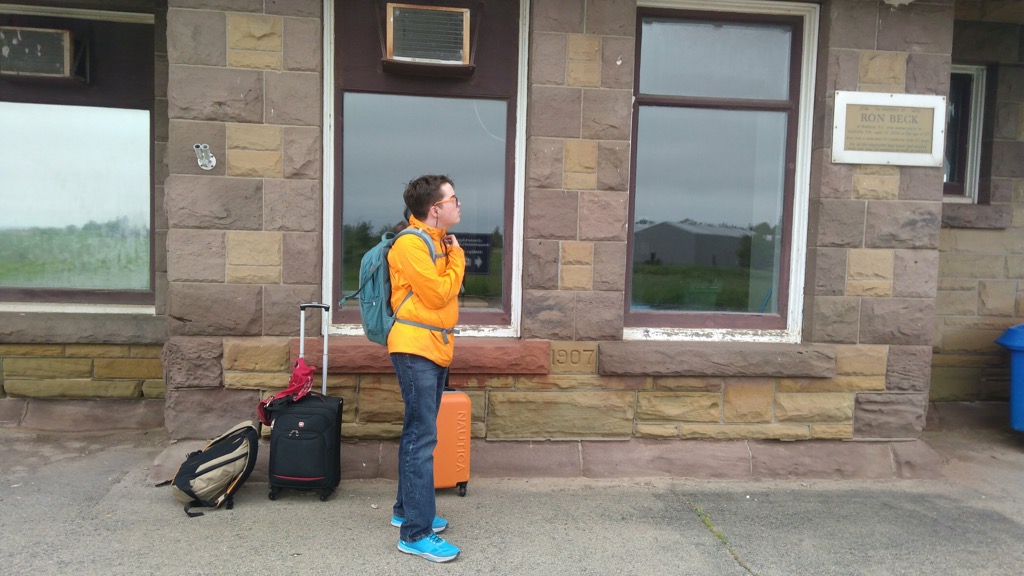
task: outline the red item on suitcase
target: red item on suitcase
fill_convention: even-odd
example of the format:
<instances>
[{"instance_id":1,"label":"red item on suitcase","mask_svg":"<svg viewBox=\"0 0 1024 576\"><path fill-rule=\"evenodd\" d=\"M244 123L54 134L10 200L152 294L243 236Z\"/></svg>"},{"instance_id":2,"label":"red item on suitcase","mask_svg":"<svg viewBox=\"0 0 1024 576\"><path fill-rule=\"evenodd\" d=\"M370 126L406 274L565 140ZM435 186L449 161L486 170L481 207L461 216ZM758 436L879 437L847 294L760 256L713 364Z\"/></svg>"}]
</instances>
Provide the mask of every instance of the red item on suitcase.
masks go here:
<instances>
[{"instance_id":1,"label":"red item on suitcase","mask_svg":"<svg viewBox=\"0 0 1024 576\"><path fill-rule=\"evenodd\" d=\"M286 398L292 402L297 401L310 392L313 380L312 376L316 369L312 366L307 365L303 358L299 358L293 370L286 389L270 397L264 399L259 402L257 409L259 419L265 425L270 425L271 419L266 409L267 405L277 400Z\"/></svg>"}]
</instances>

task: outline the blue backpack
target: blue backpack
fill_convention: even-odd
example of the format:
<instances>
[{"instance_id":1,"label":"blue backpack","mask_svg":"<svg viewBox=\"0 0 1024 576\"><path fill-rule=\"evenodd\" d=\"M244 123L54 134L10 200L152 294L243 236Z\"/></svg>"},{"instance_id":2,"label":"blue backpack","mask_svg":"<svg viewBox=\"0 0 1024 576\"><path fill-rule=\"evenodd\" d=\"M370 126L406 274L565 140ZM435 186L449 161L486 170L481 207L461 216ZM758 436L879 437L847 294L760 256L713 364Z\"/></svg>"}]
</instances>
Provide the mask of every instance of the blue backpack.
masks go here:
<instances>
[{"instance_id":1,"label":"blue backpack","mask_svg":"<svg viewBox=\"0 0 1024 576\"><path fill-rule=\"evenodd\" d=\"M395 322L441 332L444 343L448 344L448 333L458 333L455 329L437 327L396 317L399 310L412 296L411 290L402 301L398 308L392 311L390 300L392 292L388 262L388 254L396 239L400 236L410 234L420 237L428 247L432 261L436 261L439 257L436 252L433 241L425 231L414 227L409 227L396 234L389 232L383 234L379 243L365 253L361 260L359 278L359 287L356 292L341 299L339 305L358 296L364 333L370 341L386 346L389 333Z\"/></svg>"}]
</instances>

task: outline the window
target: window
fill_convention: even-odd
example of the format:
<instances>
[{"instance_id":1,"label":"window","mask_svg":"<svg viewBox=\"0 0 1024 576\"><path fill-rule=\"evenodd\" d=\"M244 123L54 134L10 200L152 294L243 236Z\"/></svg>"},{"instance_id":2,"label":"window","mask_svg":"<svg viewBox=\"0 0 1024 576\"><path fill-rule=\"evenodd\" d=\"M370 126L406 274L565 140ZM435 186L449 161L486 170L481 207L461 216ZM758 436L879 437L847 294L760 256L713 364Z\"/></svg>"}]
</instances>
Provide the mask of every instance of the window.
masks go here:
<instances>
[{"instance_id":1,"label":"window","mask_svg":"<svg viewBox=\"0 0 1024 576\"><path fill-rule=\"evenodd\" d=\"M794 260L805 235L806 190L808 177L810 54L813 50L816 8L792 5L789 13L774 13L771 3L726 3L722 5L760 9L765 13L671 11L641 8L637 20L637 68L635 89L630 263L627 282L626 337L650 337L652 327L669 336L685 337L712 330L747 339L756 332L775 331L771 338L789 340L797 338L803 263Z\"/></svg>"},{"instance_id":2,"label":"window","mask_svg":"<svg viewBox=\"0 0 1024 576\"><path fill-rule=\"evenodd\" d=\"M949 97L947 103L947 127L944 154L944 200L950 202L975 203L977 199L982 130L982 122L984 111L986 68L982 66L953 65L951 71Z\"/></svg>"},{"instance_id":3,"label":"window","mask_svg":"<svg viewBox=\"0 0 1024 576\"><path fill-rule=\"evenodd\" d=\"M0 122L5 136L0 140L0 207L0 300L11 302L152 304L154 300L152 232L152 179L154 67L152 15L131 15L130 22L103 21L103 13L78 12L90 20L45 17L28 14L0 14L0 26L72 31L75 37L87 43L88 77L56 78L0 75ZM16 33L0 38L4 50L18 49ZM123 50L124 46L144 47L137 50Z\"/></svg>"},{"instance_id":4,"label":"window","mask_svg":"<svg viewBox=\"0 0 1024 576\"><path fill-rule=\"evenodd\" d=\"M338 28L336 114L337 179L335 184L332 301L357 291L361 255L404 221L403 191L407 182L425 173L443 173L453 179L461 204L461 223L453 230L467 254L467 270L461 302L460 327L486 326L492 335L497 327L512 327L513 246L516 174L520 170L516 155L520 54L519 22L521 16L519 2L506 2L482 12L477 2L449 1L442 6L469 10L469 30L480 30L482 18L488 32L470 44L469 64L456 63L458 74L435 62L407 62L402 66L382 66L388 60L386 47L380 44L385 24L381 11L371 3L343 3L335 20ZM359 321L358 302L351 301L333 312L333 324L341 324L340 333L357 333Z\"/></svg>"}]
</instances>

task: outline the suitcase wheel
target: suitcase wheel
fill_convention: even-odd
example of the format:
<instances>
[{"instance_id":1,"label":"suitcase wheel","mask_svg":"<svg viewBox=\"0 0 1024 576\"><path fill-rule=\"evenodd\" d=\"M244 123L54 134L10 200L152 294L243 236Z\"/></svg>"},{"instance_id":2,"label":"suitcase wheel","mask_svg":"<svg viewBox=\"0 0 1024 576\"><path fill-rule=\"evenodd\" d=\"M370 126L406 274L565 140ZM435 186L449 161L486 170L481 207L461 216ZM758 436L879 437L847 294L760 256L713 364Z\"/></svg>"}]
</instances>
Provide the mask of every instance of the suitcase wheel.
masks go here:
<instances>
[{"instance_id":1,"label":"suitcase wheel","mask_svg":"<svg viewBox=\"0 0 1024 576\"><path fill-rule=\"evenodd\" d=\"M331 495L333 491L334 490L329 488L327 489L321 493L320 497L319 497L321 501L327 501Z\"/></svg>"},{"instance_id":2,"label":"suitcase wheel","mask_svg":"<svg viewBox=\"0 0 1024 576\"><path fill-rule=\"evenodd\" d=\"M272 486L268 495L268 498L273 501L276 500L278 495L280 491L279 487Z\"/></svg>"},{"instance_id":3,"label":"suitcase wheel","mask_svg":"<svg viewBox=\"0 0 1024 576\"><path fill-rule=\"evenodd\" d=\"M458 494L461 498L466 496L468 482L462 482L457 484L458 488Z\"/></svg>"}]
</instances>

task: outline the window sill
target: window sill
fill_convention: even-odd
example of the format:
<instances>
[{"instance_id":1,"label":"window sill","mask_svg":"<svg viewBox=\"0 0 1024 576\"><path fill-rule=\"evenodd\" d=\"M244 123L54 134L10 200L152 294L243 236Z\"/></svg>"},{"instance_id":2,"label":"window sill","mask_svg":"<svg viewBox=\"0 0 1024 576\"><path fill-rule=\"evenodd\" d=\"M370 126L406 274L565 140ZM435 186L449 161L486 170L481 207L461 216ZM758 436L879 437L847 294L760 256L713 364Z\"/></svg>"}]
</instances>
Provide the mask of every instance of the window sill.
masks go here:
<instances>
[{"instance_id":1,"label":"window sill","mask_svg":"<svg viewBox=\"0 0 1024 576\"><path fill-rule=\"evenodd\" d=\"M522 374L547 374L550 370L550 342L546 340L527 340L508 338L457 338L455 357L451 369L452 373L517 375ZM331 367L330 372L342 374L384 374L393 373L393 367L386 347L371 342L363 336L333 336L329 338L330 346L328 361ZM312 359L318 364L322 351L322 340L310 340L305 344L306 357ZM299 339L293 338L291 344L292 358L297 358Z\"/></svg>"},{"instance_id":2,"label":"window sill","mask_svg":"<svg viewBox=\"0 0 1024 576\"><path fill-rule=\"evenodd\" d=\"M955 228L984 229L1004 229L1009 228L1012 222L1012 208L1010 204L970 204L945 202L942 209L942 227Z\"/></svg>"},{"instance_id":3,"label":"window sill","mask_svg":"<svg viewBox=\"0 0 1024 576\"><path fill-rule=\"evenodd\" d=\"M836 356L833 346L816 344L732 343L621 341L617 342L603 342L599 343L600 375L612 376L646 375L655 376L773 377L804 378L830 378L836 375Z\"/></svg>"},{"instance_id":4,"label":"window sill","mask_svg":"<svg viewBox=\"0 0 1024 576\"><path fill-rule=\"evenodd\" d=\"M11 305L3 304L0 310L0 325L4 328L0 337L0 343L34 344L43 343L112 344L162 344L167 340L166 317L155 314L151 306L123 307L114 307L107 305L97 306L87 310L63 308L77 305L50 305L44 310L11 310ZM121 308L115 311L110 308Z\"/></svg>"}]
</instances>

